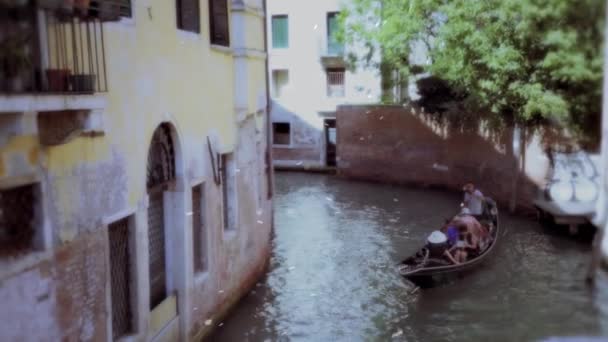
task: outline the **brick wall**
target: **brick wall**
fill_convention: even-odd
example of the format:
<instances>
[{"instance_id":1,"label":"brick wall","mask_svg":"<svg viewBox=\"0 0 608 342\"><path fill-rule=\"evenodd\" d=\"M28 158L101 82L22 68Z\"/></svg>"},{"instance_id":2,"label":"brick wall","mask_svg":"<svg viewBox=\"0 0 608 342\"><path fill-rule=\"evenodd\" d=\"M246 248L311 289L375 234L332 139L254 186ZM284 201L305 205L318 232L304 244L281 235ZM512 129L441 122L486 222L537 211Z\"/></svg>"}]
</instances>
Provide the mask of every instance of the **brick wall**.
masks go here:
<instances>
[{"instance_id":1,"label":"brick wall","mask_svg":"<svg viewBox=\"0 0 608 342\"><path fill-rule=\"evenodd\" d=\"M539 186L543 186L548 160L534 138L522 151L526 159L515 157L513 151L513 127L482 136L479 129L480 123L470 123L457 127L430 121L431 115L421 113L419 109L399 106L340 106L337 113L337 147L338 173L345 177L357 179L427 186L437 186L460 191L463 184L471 180L487 195L504 204L509 204L513 201L519 209L533 209L532 201L536 195Z\"/></svg>"}]
</instances>

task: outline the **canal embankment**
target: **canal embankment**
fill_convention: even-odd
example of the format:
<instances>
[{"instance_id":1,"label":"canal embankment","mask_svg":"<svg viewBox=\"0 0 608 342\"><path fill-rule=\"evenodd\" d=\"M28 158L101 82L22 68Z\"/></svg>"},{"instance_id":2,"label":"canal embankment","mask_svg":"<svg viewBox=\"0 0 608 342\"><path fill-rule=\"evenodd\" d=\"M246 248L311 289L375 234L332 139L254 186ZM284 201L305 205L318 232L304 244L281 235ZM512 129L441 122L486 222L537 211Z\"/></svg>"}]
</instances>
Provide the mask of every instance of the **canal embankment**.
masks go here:
<instances>
[{"instance_id":1,"label":"canal embankment","mask_svg":"<svg viewBox=\"0 0 608 342\"><path fill-rule=\"evenodd\" d=\"M543 148L541 136L537 134L529 134L515 126L491 127L491 123L480 118L465 117L464 121L454 122L444 115L425 113L423 108L411 106L360 106L347 105L337 108L337 173L344 178L430 187L439 187L459 191L465 183L472 182L487 195L492 197L506 208L528 213L534 211L534 201L547 183L547 175L550 169L550 160Z\"/></svg>"}]
</instances>

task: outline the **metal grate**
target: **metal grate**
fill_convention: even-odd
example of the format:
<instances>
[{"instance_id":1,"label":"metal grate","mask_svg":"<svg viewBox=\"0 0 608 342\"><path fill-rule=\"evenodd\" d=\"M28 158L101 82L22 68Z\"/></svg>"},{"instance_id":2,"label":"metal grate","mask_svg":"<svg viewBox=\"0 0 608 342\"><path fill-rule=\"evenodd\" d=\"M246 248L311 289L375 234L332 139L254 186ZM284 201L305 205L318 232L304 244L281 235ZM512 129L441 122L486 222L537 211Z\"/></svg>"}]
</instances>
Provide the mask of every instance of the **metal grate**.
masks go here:
<instances>
[{"instance_id":1,"label":"metal grate","mask_svg":"<svg viewBox=\"0 0 608 342\"><path fill-rule=\"evenodd\" d=\"M166 270L165 247L165 242L163 196L163 191L158 191L149 194L150 201L148 211L148 228L149 250L149 266L150 288L150 308L152 309L162 302L166 297Z\"/></svg>"},{"instance_id":2,"label":"metal grate","mask_svg":"<svg viewBox=\"0 0 608 342\"><path fill-rule=\"evenodd\" d=\"M27 251L33 248L35 232L35 185L28 185L1 191L0 192L0 257L12 255Z\"/></svg>"},{"instance_id":3,"label":"metal grate","mask_svg":"<svg viewBox=\"0 0 608 342\"><path fill-rule=\"evenodd\" d=\"M155 130L152 140L148 156L147 183L148 189L168 183L175 179L174 156L174 152L170 129L167 125L163 124Z\"/></svg>"},{"instance_id":4,"label":"metal grate","mask_svg":"<svg viewBox=\"0 0 608 342\"><path fill-rule=\"evenodd\" d=\"M148 155L147 176L147 185L149 197L148 220L149 258L150 301L151 309L158 305L165 299L167 294L166 275L166 260L165 256L166 252L164 212L164 204L163 195L167 185L175 180L175 160L173 146L170 129L169 125L163 124L157 128L154 133Z\"/></svg>"},{"instance_id":5,"label":"metal grate","mask_svg":"<svg viewBox=\"0 0 608 342\"><path fill-rule=\"evenodd\" d=\"M205 246L205 230L203 216L203 185L199 185L192 188L192 202L193 224L192 228L193 230L193 260L195 272L203 272L206 268L206 260L204 248Z\"/></svg>"},{"instance_id":6,"label":"metal grate","mask_svg":"<svg viewBox=\"0 0 608 342\"><path fill-rule=\"evenodd\" d=\"M345 69L332 69L327 71L327 97L345 97Z\"/></svg>"},{"instance_id":7,"label":"metal grate","mask_svg":"<svg viewBox=\"0 0 608 342\"><path fill-rule=\"evenodd\" d=\"M108 229L110 252L111 282L112 314L112 333L114 339L124 336L132 332L133 317L132 314L130 289L131 287L130 278L131 266L129 246L130 244L130 238L128 217L109 225Z\"/></svg>"}]
</instances>

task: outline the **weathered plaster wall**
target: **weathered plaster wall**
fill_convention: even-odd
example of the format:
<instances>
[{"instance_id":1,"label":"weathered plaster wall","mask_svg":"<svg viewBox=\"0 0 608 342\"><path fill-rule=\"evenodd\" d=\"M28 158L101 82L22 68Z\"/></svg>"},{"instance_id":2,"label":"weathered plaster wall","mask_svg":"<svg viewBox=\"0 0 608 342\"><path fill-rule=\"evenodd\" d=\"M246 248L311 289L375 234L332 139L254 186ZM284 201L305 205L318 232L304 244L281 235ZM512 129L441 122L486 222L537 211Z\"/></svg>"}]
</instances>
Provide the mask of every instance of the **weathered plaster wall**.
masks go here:
<instances>
[{"instance_id":1,"label":"weathered plaster wall","mask_svg":"<svg viewBox=\"0 0 608 342\"><path fill-rule=\"evenodd\" d=\"M524 156L517 156L513 146L513 129L509 128L491 138L481 130L466 131L450 129L432 122L427 115L421 113L415 109L398 106L340 106L337 115L337 153L338 173L346 177L396 183L446 187L451 189L460 190L464 183L472 181L487 195L509 206L514 199L517 206L524 209L533 209L532 201L537 194L538 187L543 187L550 160L543 153L537 138L531 139L524 149Z\"/></svg>"},{"instance_id":2,"label":"weathered plaster wall","mask_svg":"<svg viewBox=\"0 0 608 342\"><path fill-rule=\"evenodd\" d=\"M5 186L34 181L40 184L43 196L44 230L48 235L44 247L39 251L10 260L0 260L0 296L5 304L0 311L0 340L111 340L107 224L128 216L133 217L135 245L133 249L136 340L163 339L153 335L149 309L146 175L148 152L153 131L163 122L171 124L176 151L177 184L174 190L165 194L171 205L167 238L169 289L177 294L178 319L163 330L164 337L179 336L180 341L197 336L216 325L206 325L205 321L223 313L245 293L262 271L268 256L272 211L268 190L265 155L267 146L266 116L265 57L262 31L265 20L260 0L234 1L231 7L232 47L227 49L214 47L209 44L208 2L200 1L201 34L179 31L176 27L175 2L163 0L133 1L133 18L104 25L109 92L103 98L104 135L82 136L58 146L43 146L35 134L10 135L0 142L0 185ZM207 136L211 136L219 153L235 153L237 164L237 228L225 235L222 226L222 188L214 183L207 144ZM204 274L193 274L191 204L191 185L205 184L208 268Z\"/></svg>"}]
</instances>

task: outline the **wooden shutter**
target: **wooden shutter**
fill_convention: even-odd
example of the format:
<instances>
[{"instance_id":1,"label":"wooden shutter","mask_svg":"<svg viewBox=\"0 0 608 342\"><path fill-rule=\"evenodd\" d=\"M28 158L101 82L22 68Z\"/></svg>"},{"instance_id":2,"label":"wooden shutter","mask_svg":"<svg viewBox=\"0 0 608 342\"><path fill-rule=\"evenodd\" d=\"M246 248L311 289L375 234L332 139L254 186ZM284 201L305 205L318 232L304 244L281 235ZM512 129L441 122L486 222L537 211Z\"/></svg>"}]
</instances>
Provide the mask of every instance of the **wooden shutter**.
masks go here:
<instances>
[{"instance_id":1,"label":"wooden shutter","mask_svg":"<svg viewBox=\"0 0 608 342\"><path fill-rule=\"evenodd\" d=\"M179 29L180 29L197 33L200 33L200 13L199 0L177 0L177 25Z\"/></svg>"},{"instance_id":2,"label":"wooden shutter","mask_svg":"<svg viewBox=\"0 0 608 342\"><path fill-rule=\"evenodd\" d=\"M210 32L211 36L210 39L212 44L226 46L230 46L229 31L229 24L228 11L227 0L209 0L210 16Z\"/></svg>"},{"instance_id":3,"label":"wooden shutter","mask_svg":"<svg viewBox=\"0 0 608 342\"><path fill-rule=\"evenodd\" d=\"M288 41L288 15L278 15L272 17L272 36L273 48L287 48L289 44Z\"/></svg>"}]
</instances>

